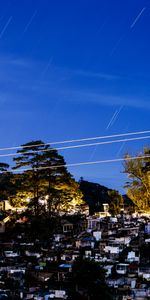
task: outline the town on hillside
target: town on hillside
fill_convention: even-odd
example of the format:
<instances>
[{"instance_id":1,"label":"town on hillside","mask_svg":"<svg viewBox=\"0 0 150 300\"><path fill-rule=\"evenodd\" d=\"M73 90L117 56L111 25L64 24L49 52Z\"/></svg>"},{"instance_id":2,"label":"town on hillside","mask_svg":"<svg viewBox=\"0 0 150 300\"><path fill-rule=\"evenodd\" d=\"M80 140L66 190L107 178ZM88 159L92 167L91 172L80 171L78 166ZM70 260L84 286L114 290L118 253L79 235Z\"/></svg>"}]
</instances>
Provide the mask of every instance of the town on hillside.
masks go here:
<instances>
[{"instance_id":1,"label":"town on hillside","mask_svg":"<svg viewBox=\"0 0 150 300\"><path fill-rule=\"evenodd\" d=\"M64 169L56 176L56 170L49 174L41 172L35 180L35 173L40 170L29 170L26 176L3 171L7 166L3 164L0 175L1 208L0 217L0 299L7 299L14 300L21 299L25 300L30 299L43 300L54 299L61 300L66 299L75 300L79 299L86 300L110 299L115 300L137 300L150 299L150 213L145 209L138 208L136 203L127 196L96 183L86 181L82 177L78 184ZM35 184L39 189L39 199L30 197L33 191L30 187ZM49 191L47 183L50 174L53 187ZM46 189L47 197L43 197L43 179ZM14 181L17 182L17 190L14 191ZM59 190L54 187L54 183L59 185ZM25 193L30 190L30 196ZM34 173L34 182L31 178ZM63 180L63 189L60 188ZM13 196L9 197L10 190ZM21 183L24 183L23 190ZM25 204L24 196L27 200ZM8 199L3 198L7 195Z\"/></svg>"}]
</instances>

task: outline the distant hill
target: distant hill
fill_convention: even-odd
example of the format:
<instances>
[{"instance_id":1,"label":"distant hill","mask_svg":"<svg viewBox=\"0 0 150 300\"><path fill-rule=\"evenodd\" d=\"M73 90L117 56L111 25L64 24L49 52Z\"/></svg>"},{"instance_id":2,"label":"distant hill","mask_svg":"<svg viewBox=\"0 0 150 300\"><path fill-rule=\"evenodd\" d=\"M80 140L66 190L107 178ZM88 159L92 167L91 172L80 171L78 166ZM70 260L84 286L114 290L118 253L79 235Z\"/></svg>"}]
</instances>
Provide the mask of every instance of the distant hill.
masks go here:
<instances>
[{"instance_id":1,"label":"distant hill","mask_svg":"<svg viewBox=\"0 0 150 300\"><path fill-rule=\"evenodd\" d=\"M86 203L89 207L89 211L91 215L92 214L96 212L103 211L103 204L106 203L110 204L110 201L113 199L110 199L109 194L110 191L114 191L113 190L106 187L97 183L90 182L82 179L80 181L80 189L82 192ZM122 196L123 200L123 207L128 211L133 212L135 208L135 205L131 199L130 199L126 194Z\"/></svg>"},{"instance_id":2,"label":"distant hill","mask_svg":"<svg viewBox=\"0 0 150 300\"><path fill-rule=\"evenodd\" d=\"M110 189L97 183L90 182L83 180L81 180L80 183L80 190L82 191L84 198L85 201L89 206L90 215L91 214L95 213L93 212L103 211L103 203L109 203L109 199L108 192L112 190Z\"/></svg>"}]
</instances>

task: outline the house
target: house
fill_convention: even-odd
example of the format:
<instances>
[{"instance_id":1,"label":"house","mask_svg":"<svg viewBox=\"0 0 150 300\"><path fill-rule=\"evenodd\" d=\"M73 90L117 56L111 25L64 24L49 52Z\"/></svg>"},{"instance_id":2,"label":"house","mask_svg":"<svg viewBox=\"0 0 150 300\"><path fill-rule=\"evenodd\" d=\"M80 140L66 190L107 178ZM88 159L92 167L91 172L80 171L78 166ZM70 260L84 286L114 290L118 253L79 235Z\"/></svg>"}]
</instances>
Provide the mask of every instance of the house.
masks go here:
<instances>
[{"instance_id":1,"label":"house","mask_svg":"<svg viewBox=\"0 0 150 300\"><path fill-rule=\"evenodd\" d=\"M88 217L87 220L87 228L90 232L90 230L100 229L100 222L99 218Z\"/></svg>"},{"instance_id":2,"label":"house","mask_svg":"<svg viewBox=\"0 0 150 300\"><path fill-rule=\"evenodd\" d=\"M138 300L144 300L149 299L150 293L149 289L145 288L142 288L138 289L133 289L132 291L133 299Z\"/></svg>"},{"instance_id":3,"label":"house","mask_svg":"<svg viewBox=\"0 0 150 300\"><path fill-rule=\"evenodd\" d=\"M95 244L95 239L91 234L87 233L83 233L83 235L81 234L76 240L75 244L77 249L87 247L94 248Z\"/></svg>"},{"instance_id":4,"label":"house","mask_svg":"<svg viewBox=\"0 0 150 300\"><path fill-rule=\"evenodd\" d=\"M140 257L138 252L137 254L135 251L129 251L127 257L126 261L129 262L139 262L140 261Z\"/></svg>"},{"instance_id":5,"label":"house","mask_svg":"<svg viewBox=\"0 0 150 300\"><path fill-rule=\"evenodd\" d=\"M99 229L99 231L93 231L93 235L96 241L100 241L102 237L102 233Z\"/></svg>"},{"instance_id":6,"label":"house","mask_svg":"<svg viewBox=\"0 0 150 300\"><path fill-rule=\"evenodd\" d=\"M138 272L138 276L144 278L142 279L146 279L146 280L150 281L150 264L143 264L139 266Z\"/></svg>"},{"instance_id":7,"label":"house","mask_svg":"<svg viewBox=\"0 0 150 300\"><path fill-rule=\"evenodd\" d=\"M62 220L62 227L63 233L71 233L73 231L74 225L70 222L66 220Z\"/></svg>"},{"instance_id":8,"label":"house","mask_svg":"<svg viewBox=\"0 0 150 300\"><path fill-rule=\"evenodd\" d=\"M51 290L50 289L49 294L47 294L44 296L44 300L48 300L52 298L55 299L67 299L68 297L65 290Z\"/></svg>"},{"instance_id":9,"label":"house","mask_svg":"<svg viewBox=\"0 0 150 300\"><path fill-rule=\"evenodd\" d=\"M122 275L128 274L127 273L129 264L121 263L120 263L116 265L116 273Z\"/></svg>"},{"instance_id":10,"label":"house","mask_svg":"<svg viewBox=\"0 0 150 300\"><path fill-rule=\"evenodd\" d=\"M11 251L4 251L4 254L6 258L15 258L19 256L17 252Z\"/></svg>"}]
</instances>

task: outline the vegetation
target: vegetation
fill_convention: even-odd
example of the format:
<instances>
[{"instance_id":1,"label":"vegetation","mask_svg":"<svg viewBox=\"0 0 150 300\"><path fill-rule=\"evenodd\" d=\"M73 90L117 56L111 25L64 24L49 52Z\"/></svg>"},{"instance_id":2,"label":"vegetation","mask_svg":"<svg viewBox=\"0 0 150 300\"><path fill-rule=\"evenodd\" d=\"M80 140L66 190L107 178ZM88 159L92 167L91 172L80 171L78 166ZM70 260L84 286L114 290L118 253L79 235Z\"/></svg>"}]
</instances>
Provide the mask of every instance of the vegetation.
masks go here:
<instances>
[{"instance_id":1,"label":"vegetation","mask_svg":"<svg viewBox=\"0 0 150 300\"><path fill-rule=\"evenodd\" d=\"M123 198L119 193L119 192L115 190L110 190L112 191L108 191L109 201L109 211L112 215L116 215L120 213L122 208L123 208Z\"/></svg>"},{"instance_id":2,"label":"vegetation","mask_svg":"<svg viewBox=\"0 0 150 300\"><path fill-rule=\"evenodd\" d=\"M84 291L85 296L87 294L89 300L93 300L102 299L107 300L112 299L109 293L109 290L105 282L105 271L98 262L96 262L93 260L87 258L79 257L78 257L74 263L73 265L72 272L72 280L76 287L76 292Z\"/></svg>"},{"instance_id":3,"label":"vegetation","mask_svg":"<svg viewBox=\"0 0 150 300\"><path fill-rule=\"evenodd\" d=\"M12 173L9 172L9 165L5 163L0 163L0 200L4 200L9 198L9 196L15 194L15 189L12 178L13 177Z\"/></svg>"},{"instance_id":4,"label":"vegetation","mask_svg":"<svg viewBox=\"0 0 150 300\"><path fill-rule=\"evenodd\" d=\"M5 163L0 163L0 200L3 201L8 199L12 206L17 207L28 206L35 216L44 215L50 216L60 212L80 212L84 207L85 203L89 206L90 214L103 210L103 203L109 203L109 212L113 215L119 214L123 206L123 198L118 191L110 189L99 184L86 181L82 178L78 184L67 170L65 161L63 156L59 154L57 150L51 147L40 140L35 140L22 145L13 160L14 162L14 172L10 171L9 165ZM145 211L149 210L150 202L150 150L145 147L143 153L138 154L134 160L128 153L124 156L124 172L128 174L129 181L126 183L127 193L127 197L133 201L136 209ZM134 211L134 205L130 208Z\"/></svg>"},{"instance_id":5,"label":"vegetation","mask_svg":"<svg viewBox=\"0 0 150 300\"><path fill-rule=\"evenodd\" d=\"M150 150L146 148L145 147L143 153L137 154L137 158L136 159L132 159L130 155L128 154L125 155L124 168L124 172L128 174L129 181L127 182L125 186L127 189L127 193L136 206L138 210L143 210L145 211L149 210L150 202Z\"/></svg>"},{"instance_id":6,"label":"vegetation","mask_svg":"<svg viewBox=\"0 0 150 300\"><path fill-rule=\"evenodd\" d=\"M14 158L15 165L12 169L16 170L20 169L21 173L17 172L17 174L8 172L9 165L1 163L0 166L0 181L1 199L8 199L13 206L17 206L27 205L33 211L34 215L38 215L47 213L50 215L56 212L66 212L72 210L79 209L84 203L82 199L82 195L78 184L67 170L63 156L59 154L57 150L52 148L48 145L39 140L38 141L34 141L24 144L17 152L18 155ZM4 180L6 185L1 185L2 184ZM2 186L3 186L4 191L2 191Z\"/></svg>"}]
</instances>

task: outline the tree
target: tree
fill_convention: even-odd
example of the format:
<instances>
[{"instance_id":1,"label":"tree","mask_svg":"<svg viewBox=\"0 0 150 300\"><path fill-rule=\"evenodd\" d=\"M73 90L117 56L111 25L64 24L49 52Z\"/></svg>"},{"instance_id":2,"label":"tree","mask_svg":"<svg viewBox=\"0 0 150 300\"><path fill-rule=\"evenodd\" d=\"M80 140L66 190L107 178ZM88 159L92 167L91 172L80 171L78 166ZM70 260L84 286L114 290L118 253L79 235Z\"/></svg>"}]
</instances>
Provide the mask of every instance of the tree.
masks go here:
<instances>
[{"instance_id":1,"label":"tree","mask_svg":"<svg viewBox=\"0 0 150 300\"><path fill-rule=\"evenodd\" d=\"M9 166L7 163L2 163L1 161L0 166L0 173L5 172L5 173L8 172Z\"/></svg>"},{"instance_id":2,"label":"tree","mask_svg":"<svg viewBox=\"0 0 150 300\"><path fill-rule=\"evenodd\" d=\"M84 201L82 199L82 194L80 190L79 189L79 184L70 176L68 177L67 175L67 178L62 178L62 181L55 185L54 193L52 193L52 209L54 209L55 211L70 212L74 212L72 213L79 212L81 208L82 210L82 205L84 205Z\"/></svg>"},{"instance_id":3,"label":"tree","mask_svg":"<svg viewBox=\"0 0 150 300\"><path fill-rule=\"evenodd\" d=\"M45 186L47 198L49 214L50 214L54 211L62 211L67 212L69 209L69 211L75 207L77 208L77 205L82 205L83 203L82 197L82 193L80 192L78 183L74 180L72 176L68 171L65 165L66 164L64 159L63 156L59 155L56 149L51 149L50 147L49 151L43 152L42 157L43 163L42 168L43 166L43 169L41 173L42 175L43 183Z\"/></svg>"},{"instance_id":4,"label":"tree","mask_svg":"<svg viewBox=\"0 0 150 300\"><path fill-rule=\"evenodd\" d=\"M123 157L125 158L124 165L124 172L128 174L129 181L127 182L125 186L127 189L127 193L128 195L135 204L138 210L149 210L150 202L150 151L148 148L144 148L144 149L143 153L137 154L136 159L132 159L132 157L128 154L127 154Z\"/></svg>"},{"instance_id":5,"label":"tree","mask_svg":"<svg viewBox=\"0 0 150 300\"><path fill-rule=\"evenodd\" d=\"M19 191L17 192L22 192L31 197L32 203L33 201L34 210L35 214L39 214L39 199L41 195L42 191L42 188L40 182L40 173L39 169L41 166L41 159L42 151L46 151L48 148L48 146L44 144L41 140L36 140L38 141L33 141L25 144L20 147L22 148L17 151L19 157L15 157L14 160L16 164L17 165L13 168L16 169L24 167L25 169L21 178L21 182Z\"/></svg>"},{"instance_id":6,"label":"tree","mask_svg":"<svg viewBox=\"0 0 150 300\"><path fill-rule=\"evenodd\" d=\"M102 299L106 300L107 299L111 299L110 295L108 291L109 290L105 282L105 271L99 263L92 260L88 258L84 258L80 256L76 260L73 265L72 270L72 280L74 284L76 287L76 291L84 290L86 293L88 297L88 299L93 300Z\"/></svg>"},{"instance_id":7,"label":"tree","mask_svg":"<svg viewBox=\"0 0 150 300\"><path fill-rule=\"evenodd\" d=\"M120 195L118 191L114 190L110 190L109 192L108 190L109 204L109 211L112 215L116 215L120 213L123 206L123 199L121 195Z\"/></svg>"},{"instance_id":8,"label":"tree","mask_svg":"<svg viewBox=\"0 0 150 300\"><path fill-rule=\"evenodd\" d=\"M74 201L79 204L82 203L82 195L78 188L78 185L67 170L63 156L59 154L57 150L52 148L41 141L33 141L26 144L22 145L20 150L17 151L18 157L14 158L16 165L14 169L25 167L23 174L19 176L21 179L20 188L17 195L23 195L27 196L31 199L30 206L34 206L34 211L37 216L40 212L40 200L44 199L44 203L47 204L47 209L50 214L57 211L62 210L62 211L70 209L70 204ZM45 211L45 205L44 208Z\"/></svg>"},{"instance_id":9,"label":"tree","mask_svg":"<svg viewBox=\"0 0 150 300\"><path fill-rule=\"evenodd\" d=\"M10 171L9 173L9 165L1 162L0 165L0 200L8 200L11 196L15 194L15 185L13 183L13 175Z\"/></svg>"}]
</instances>

